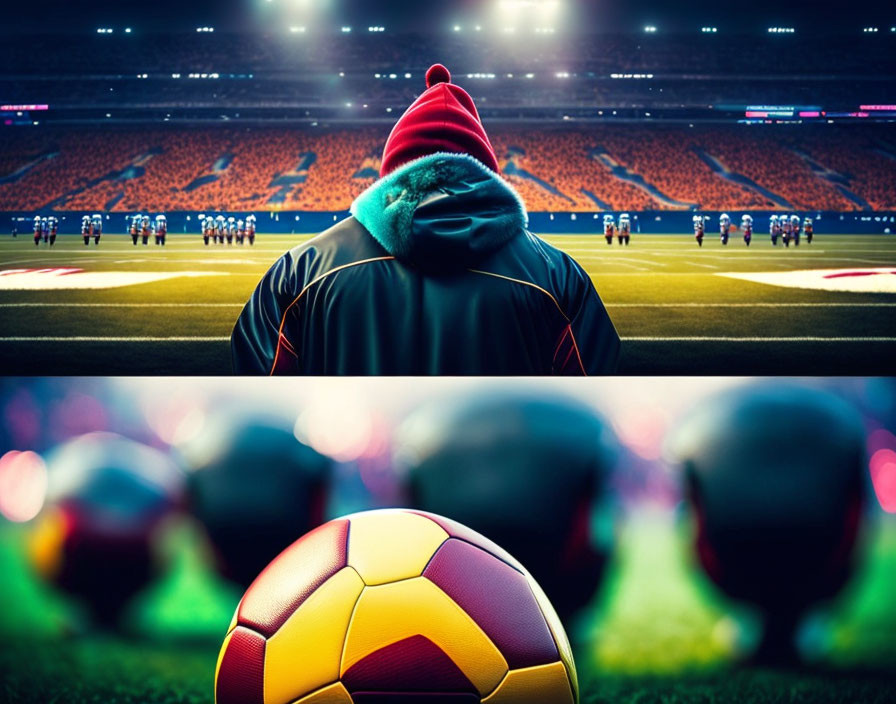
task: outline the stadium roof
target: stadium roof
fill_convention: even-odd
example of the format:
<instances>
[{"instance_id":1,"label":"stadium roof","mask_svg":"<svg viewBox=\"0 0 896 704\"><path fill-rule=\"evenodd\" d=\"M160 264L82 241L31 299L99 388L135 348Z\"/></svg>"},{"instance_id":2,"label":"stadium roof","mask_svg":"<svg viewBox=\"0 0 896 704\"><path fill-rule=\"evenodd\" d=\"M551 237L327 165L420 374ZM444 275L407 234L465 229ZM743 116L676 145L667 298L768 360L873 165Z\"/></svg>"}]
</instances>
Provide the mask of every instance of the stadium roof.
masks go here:
<instances>
[{"instance_id":1,"label":"stadium roof","mask_svg":"<svg viewBox=\"0 0 896 704\"><path fill-rule=\"evenodd\" d=\"M405 0L311 0L232 0L225 2L218 0L155 0L150 3L123 3L117 0L31 0L25 3L6 3L0 28L1 33L96 31L96 27L131 28L137 31L183 30L200 25L213 25L221 31L261 31L281 22L284 14L297 15L303 13L335 27L346 23L358 26L383 25L390 29L423 31L449 27L474 17L478 21L502 0L444 0L435 10L431 4ZM711 25L726 33L763 31L770 26L796 26L802 31L851 31L853 23L859 32L862 26L877 25L888 28L896 23L896 13L878 0L854 0L846 6L837 0L753 0L730 4L707 0L557 0L567 17L567 27L591 28L599 32L638 31L646 25L657 27L659 32L699 31L700 26Z\"/></svg>"}]
</instances>

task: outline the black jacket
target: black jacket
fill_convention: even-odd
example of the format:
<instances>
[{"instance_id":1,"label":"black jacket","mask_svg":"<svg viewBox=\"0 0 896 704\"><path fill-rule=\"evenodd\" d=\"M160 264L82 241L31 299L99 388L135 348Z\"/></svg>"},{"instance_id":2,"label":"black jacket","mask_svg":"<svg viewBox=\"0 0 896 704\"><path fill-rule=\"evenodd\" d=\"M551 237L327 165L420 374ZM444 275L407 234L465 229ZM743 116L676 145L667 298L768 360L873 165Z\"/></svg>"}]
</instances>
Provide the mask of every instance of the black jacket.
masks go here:
<instances>
[{"instance_id":1,"label":"black jacket","mask_svg":"<svg viewBox=\"0 0 896 704\"><path fill-rule=\"evenodd\" d=\"M283 255L265 275L242 312L232 334L233 367L236 374L459 375L604 374L615 372L620 340L588 276L573 259L527 231L525 209L515 192L499 177L471 157L453 154L436 154L411 162L373 184L352 205L353 216Z\"/></svg>"}]
</instances>

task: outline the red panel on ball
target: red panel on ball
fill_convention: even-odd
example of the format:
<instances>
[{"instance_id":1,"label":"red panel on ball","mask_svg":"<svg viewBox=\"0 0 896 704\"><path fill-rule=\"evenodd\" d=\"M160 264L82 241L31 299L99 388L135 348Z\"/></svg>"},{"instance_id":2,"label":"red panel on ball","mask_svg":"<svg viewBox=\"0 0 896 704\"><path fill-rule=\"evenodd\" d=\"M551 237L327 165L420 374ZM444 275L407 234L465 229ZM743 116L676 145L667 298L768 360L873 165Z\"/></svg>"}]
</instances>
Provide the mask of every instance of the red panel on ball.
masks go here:
<instances>
[{"instance_id":1,"label":"red panel on ball","mask_svg":"<svg viewBox=\"0 0 896 704\"><path fill-rule=\"evenodd\" d=\"M521 563L508 552L492 541L462 524L445 517L421 511L409 511L426 517L440 526L451 536L476 546L488 552L521 572L526 570Z\"/></svg>"},{"instance_id":2,"label":"red panel on ball","mask_svg":"<svg viewBox=\"0 0 896 704\"><path fill-rule=\"evenodd\" d=\"M545 619L524 575L489 553L462 540L451 538L442 545L433 557L423 574L443 590L479 625L501 652L511 670L556 662L559 656L555 643Z\"/></svg>"},{"instance_id":3,"label":"red panel on ball","mask_svg":"<svg viewBox=\"0 0 896 704\"><path fill-rule=\"evenodd\" d=\"M238 626L231 635L220 665L216 682L216 704L264 704L264 667L265 639L260 635L248 629Z\"/></svg>"},{"instance_id":4,"label":"red panel on ball","mask_svg":"<svg viewBox=\"0 0 896 704\"><path fill-rule=\"evenodd\" d=\"M463 693L477 694L476 688L446 653L424 636L417 635L386 646L357 662L344 673L341 680L350 693L394 692L399 690L404 692Z\"/></svg>"},{"instance_id":5,"label":"red panel on ball","mask_svg":"<svg viewBox=\"0 0 896 704\"><path fill-rule=\"evenodd\" d=\"M287 548L265 568L248 589L241 602L239 609L239 623L249 627L267 637L272 636L297 608L324 582L347 564L347 545L349 530L349 520L335 520L323 525L307 534Z\"/></svg>"}]
</instances>

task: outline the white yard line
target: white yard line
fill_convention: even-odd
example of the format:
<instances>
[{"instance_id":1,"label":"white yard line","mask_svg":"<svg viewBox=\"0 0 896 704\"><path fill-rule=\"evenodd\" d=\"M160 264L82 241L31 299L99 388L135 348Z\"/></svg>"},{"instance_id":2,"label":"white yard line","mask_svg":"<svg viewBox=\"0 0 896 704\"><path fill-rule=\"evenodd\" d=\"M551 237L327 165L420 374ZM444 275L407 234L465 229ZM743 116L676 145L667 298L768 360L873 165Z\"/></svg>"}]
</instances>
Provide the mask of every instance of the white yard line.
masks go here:
<instances>
[{"instance_id":1,"label":"white yard line","mask_svg":"<svg viewBox=\"0 0 896 704\"><path fill-rule=\"evenodd\" d=\"M245 305L245 301L233 303L133 303L110 302L106 303L60 302L32 302L10 303L0 303L0 308L41 308L45 307L74 308L216 308L241 307Z\"/></svg>"},{"instance_id":2,"label":"white yard line","mask_svg":"<svg viewBox=\"0 0 896 704\"><path fill-rule=\"evenodd\" d=\"M896 302L787 302L728 303L722 302L698 303L693 302L675 303L604 303L606 308L791 308L795 307L818 308L879 308L896 307ZM235 308L245 306L245 301L227 303L213 303L199 302L195 303L107 302L26 302L0 303L0 308L164 308Z\"/></svg>"},{"instance_id":3,"label":"white yard line","mask_svg":"<svg viewBox=\"0 0 896 704\"><path fill-rule=\"evenodd\" d=\"M896 342L896 337L762 337L736 337L714 336L674 337L655 336L651 337L620 337L624 341L647 342L728 342L757 343L772 342L776 343L791 342L849 342L853 343L886 342Z\"/></svg>"},{"instance_id":4,"label":"white yard line","mask_svg":"<svg viewBox=\"0 0 896 704\"><path fill-rule=\"evenodd\" d=\"M633 264L627 262L617 261L608 263L608 264L628 267L637 271L644 272L649 272L650 270L649 268L643 267Z\"/></svg>"},{"instance_id":5,"label":"white yard line","mask_svg":"<svg viewBox=\"0 0 896 704\"><path fill-rule=\"evenodd\" d=\"M813 342L832 343L896 343L896 337L743 337L709 336L677 337L651 336L647 337L639 336L637 337L621 337L621 341L632 342L723 342L756 343ZM77 342L100 343L129 343L134 342L145 343L168 342L229 342L231 338L222 336L194 337L181 336L161 337L88 337L80 336L62 337L40 336L23 336L19 337L0 337L0 343L33 342Z\"/></svg>"},{"instance_id":6,"label":"white yard line","mask_svg":"<svg viewBox=\"0 0 896 704\"><path fill-rule=\"evenodd\" d=\"M189 337L183 336L161 337L87 337L81 336L61 337L39 336L27 336L23 337L0 337L0 342L112 342L116 343L133 342L220 342L230 341L231 337Z\"/></svg>"},{"instance_id":7,"label":"white yard line","mask_svg":"<svg viewBox=\"0 0 896 704\"><path fill-rule=\"evenodd\" d=\"M822 302L818 303L808 302L766 302L744 303L699 303L690 302L682 303L605 303L606 308L758 308L769 308L816 307L820 308L827 307L835 308L876 307L896 307L896 302L858 302L854 303Z\"/></svg>"}]
</instances>

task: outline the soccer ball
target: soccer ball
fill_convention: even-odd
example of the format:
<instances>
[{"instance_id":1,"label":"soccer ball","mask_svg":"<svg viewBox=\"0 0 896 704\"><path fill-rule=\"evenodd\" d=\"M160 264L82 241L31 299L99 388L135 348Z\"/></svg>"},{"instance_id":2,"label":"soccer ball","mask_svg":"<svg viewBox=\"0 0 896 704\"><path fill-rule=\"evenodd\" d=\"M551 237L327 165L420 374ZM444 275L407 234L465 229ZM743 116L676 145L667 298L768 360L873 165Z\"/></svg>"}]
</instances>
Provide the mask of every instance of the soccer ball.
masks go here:
<instances>
[{"instance_id":1,"label":"soccer ball","mask_svg":"<svg viewBox=\"0 0 896 704\"><path fill-rule=\"evenodd\" d=\"M160 567L159 534L165 520L172 517L183 502L184 476L171 459L160 451L111 433L88 433L60 446L48 458L49 480L48 504L39 515L28 537L28 557L35 570L55 586L84 603L99 624L108 627L117 626L124 608L132 597L149 583Z\"/></svg>"},{"instance_id":2,"label":"soccer ball","mask_svg":"<svg viewBox=\"0 0 896 704\"><path fill-rule=\"evenodd\" d=\"M219 654L215 683L216 704L342 704L404 701L515 702L574 704L578 696L576 673L567 637L549 601L523 566L496 544L460 524L436 515L400 509L367 511L328 522L296 541L267 566L241 599Z\"/></svg>"}]
</instances>

